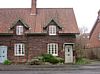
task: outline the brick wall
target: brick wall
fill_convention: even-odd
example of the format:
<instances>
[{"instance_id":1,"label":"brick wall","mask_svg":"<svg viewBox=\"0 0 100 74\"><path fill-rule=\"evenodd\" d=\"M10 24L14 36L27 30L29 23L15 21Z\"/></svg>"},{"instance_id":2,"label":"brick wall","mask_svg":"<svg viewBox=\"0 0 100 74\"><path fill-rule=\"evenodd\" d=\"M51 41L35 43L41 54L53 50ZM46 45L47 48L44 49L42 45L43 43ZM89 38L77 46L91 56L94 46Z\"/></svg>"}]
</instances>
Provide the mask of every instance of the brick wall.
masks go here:
<instances>
[{"instance_id":1,"label":"brick wall","mask_svg":"<svg viewBox=\"0 0 100 74\"><path fill-rule=\"evenodd\" d=\"M65 43L74 43L75 41L75 37L73 34L72 36L68 35L64 35L60 36L62 35L54 36L40 35L28 35L20 36L12 35L10 36L0 36L0 45L3 45L8 46L8 54L7 55L9 60L10 60L16 63L19 62L26 62L30 60L34 57L41 55L45 53L47 53L47 44L50 43L58 43L59 52L58 50L58 52L59 56L64 58L64 54L63 45ZM18 57L14 56L14 44L16 43L24 43L25 45L25 56L23 57Z\"/></svg>"}]
</instances>

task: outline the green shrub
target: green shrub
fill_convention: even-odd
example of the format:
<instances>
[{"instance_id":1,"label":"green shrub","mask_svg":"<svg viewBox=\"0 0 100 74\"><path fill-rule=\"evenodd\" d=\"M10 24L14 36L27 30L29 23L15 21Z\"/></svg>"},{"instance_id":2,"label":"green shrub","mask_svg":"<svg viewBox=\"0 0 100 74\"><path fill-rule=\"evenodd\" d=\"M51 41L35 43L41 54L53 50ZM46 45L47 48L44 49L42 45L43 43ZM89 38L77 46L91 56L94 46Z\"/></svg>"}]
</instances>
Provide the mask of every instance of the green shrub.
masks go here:
<instances>
[{"instance_id":1,"label":"green shrub","mask_svg":"<svg viewBox=\"0 0 100 74\"><path fill-rule=\"evenodd\" d=\"M34 65L38 65L45 64L46 63L51 64L64 63L64 59L57 57L54 56L50 54L44 54L41 56L35 57L29 62L26 64Z\"/></svg>"},{"instance_id":2,"label":"green shrub","mask_svg":"<svg viewBox=\"0 0 100 74\"><path fill-rule=\"evenodd\" d=\"M41 59L45 62L49 62L55 57L50 54L43 54L42 56L43 58Z\"/></svg>"},{"instance_id":3,"label":"green shrub","mask_svg":"<svg viewBox=\"0 0 100 74\"><path fill-rule=\"evenodd\" d=\"M2 63L5 65L10 65L11 63L11 61L10 60L6 60Z\"/></svg>"},{"instance_id":4,"label":"green shrub","mask_svg":"<svg viewBox=\"0 0 100 74\"><path fill-rule=\"evenodd\" d=\"M59 63L59 61L55 56L53 59L52 57L49 61L50 63L55 64Z\"/></svg>"},{"instance_id":5,"label":"green shrub","mask_svg":"<svg viewBox=\"0 0 100 74\"><path fill-rule=\"evenodd\" d=\"M57 57L57 58L59 61L59 63L64 63L64 59L63 58Z\"/></svg>"},{"instance_id":6,"label":"green shrub","mask_svg":"<svg viewBox=\"0 0 100 74\"><path fill-rule=\"evenodd\" d=\"M87 59L83 58L77 58L76 60L76 64L82 65L80 64L87 64L91 62Z\"/></svg>"},{"instance_id":7,"label":"green shrub","mask_svg":"<svg viewBox=\"0 0 100 74\"><path fill-rule=\"evenodd\" d=\"M62 60L50 54L43 54L42 56L43 58L41 59L45 62L48 62L52 64L56 64L62 62Z\"/></svg>"}]
</instances>

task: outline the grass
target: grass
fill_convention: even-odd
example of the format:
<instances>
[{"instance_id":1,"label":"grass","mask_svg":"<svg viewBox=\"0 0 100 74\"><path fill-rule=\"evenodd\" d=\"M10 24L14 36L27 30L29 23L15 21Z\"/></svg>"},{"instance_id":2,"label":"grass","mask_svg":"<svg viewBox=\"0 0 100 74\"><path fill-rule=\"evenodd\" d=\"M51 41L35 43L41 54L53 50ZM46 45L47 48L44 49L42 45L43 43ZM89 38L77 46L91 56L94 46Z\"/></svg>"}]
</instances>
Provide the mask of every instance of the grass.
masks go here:
<instances>
[{"instance_id":1,"label":"grass","mask_svg":"<svg viewBox=\"0 0 100 74\"><path fill-rule=\"evenodd\" d=\"M10 65L11 63L11 61L7 59L8 60L6 60L2 63L5 65Z\"/></svg>"},{"instance_id":2,"label":"grass","mask_svg":"<svg viewBox=\"0 0 100 74\"><path fill-rule=\"evenodd\" d=\"M76 64L80 65L89 64L90 62L90 60L85 58L77 58L76 60Z\"/></svg>"}]
</instances>

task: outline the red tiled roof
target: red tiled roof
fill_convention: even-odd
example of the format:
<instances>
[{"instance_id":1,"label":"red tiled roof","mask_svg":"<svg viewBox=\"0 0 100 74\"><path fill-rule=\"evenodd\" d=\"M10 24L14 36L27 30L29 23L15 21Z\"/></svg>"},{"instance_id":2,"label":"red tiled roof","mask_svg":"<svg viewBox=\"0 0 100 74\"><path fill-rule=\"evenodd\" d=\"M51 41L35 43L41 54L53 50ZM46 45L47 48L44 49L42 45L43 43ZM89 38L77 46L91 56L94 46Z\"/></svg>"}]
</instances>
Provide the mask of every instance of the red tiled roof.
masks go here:
<instances>
[{"instance_id":1,"label":"red tiled roof","mask_svg":"<svg viewBox=\"0 0 100 74\"><path fill-rule=\"evenodd\" d=\"M63 8L37 8L37 13L36 15L32 15L30 14L31 10L31 8L4 8L0 9L0 33L7 33L11 32L9 30L11 29L9 29L16 20L20 19L24 20L26 24L30 27L29 32L32 33L42 33L43 31L43 27L48 24L46 23L51 19L53 19L57 21L58 22L60 23L58 24L62 26L62 30L61 33L79 33L78 27L76 21L73 9L71 8L65 8L67 9Z\"/></svg>"},{"instance_id":2,"label":"red tiled roof","mask_svg":"<svg viewBox=\"0 0 100 74\"><path fill-rule=\"evenodd\" d=\"M93 27L90 33L90 39L98 23L98 19L99 21L98 16Z\"/></svg>"}]
</instances>

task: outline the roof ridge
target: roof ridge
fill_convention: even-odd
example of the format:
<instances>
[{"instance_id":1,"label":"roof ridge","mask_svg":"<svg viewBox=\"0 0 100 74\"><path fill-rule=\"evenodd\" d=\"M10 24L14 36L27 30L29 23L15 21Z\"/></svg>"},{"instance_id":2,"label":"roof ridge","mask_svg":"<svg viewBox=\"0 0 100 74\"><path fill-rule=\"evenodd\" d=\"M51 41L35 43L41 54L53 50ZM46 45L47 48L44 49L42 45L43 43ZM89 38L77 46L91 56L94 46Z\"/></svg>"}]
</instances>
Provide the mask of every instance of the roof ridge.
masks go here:
<instances>
[{"instance_id":1,"label":"roof ridge","mask_svg":"<svg viewBox=\"0 0 100 74\"><path fill-rule=\"evenodd\" d=\"M74 9L72 8L36 8L39 9Z\"/></svg>"},{"instance_id":2,"label":"roof ridge","mask_svg":"<svg viewBox=\"0 0 100 74\"><path fill-rule=\"evenodd\" d=\"M29 8L0 8L1 9L31 9Z\"/></svg>"},{"instance_id":3,"label":"roof ridge","mask_svg":"<svg viewBox=\"0 0 100 74\"><path fill-rule=\"evenodd\" d=\"M74 9L72 8L36 8L39 9ZM0 8L1 9L32 9L30 8Z\"/></svg>"}]
</instances>

